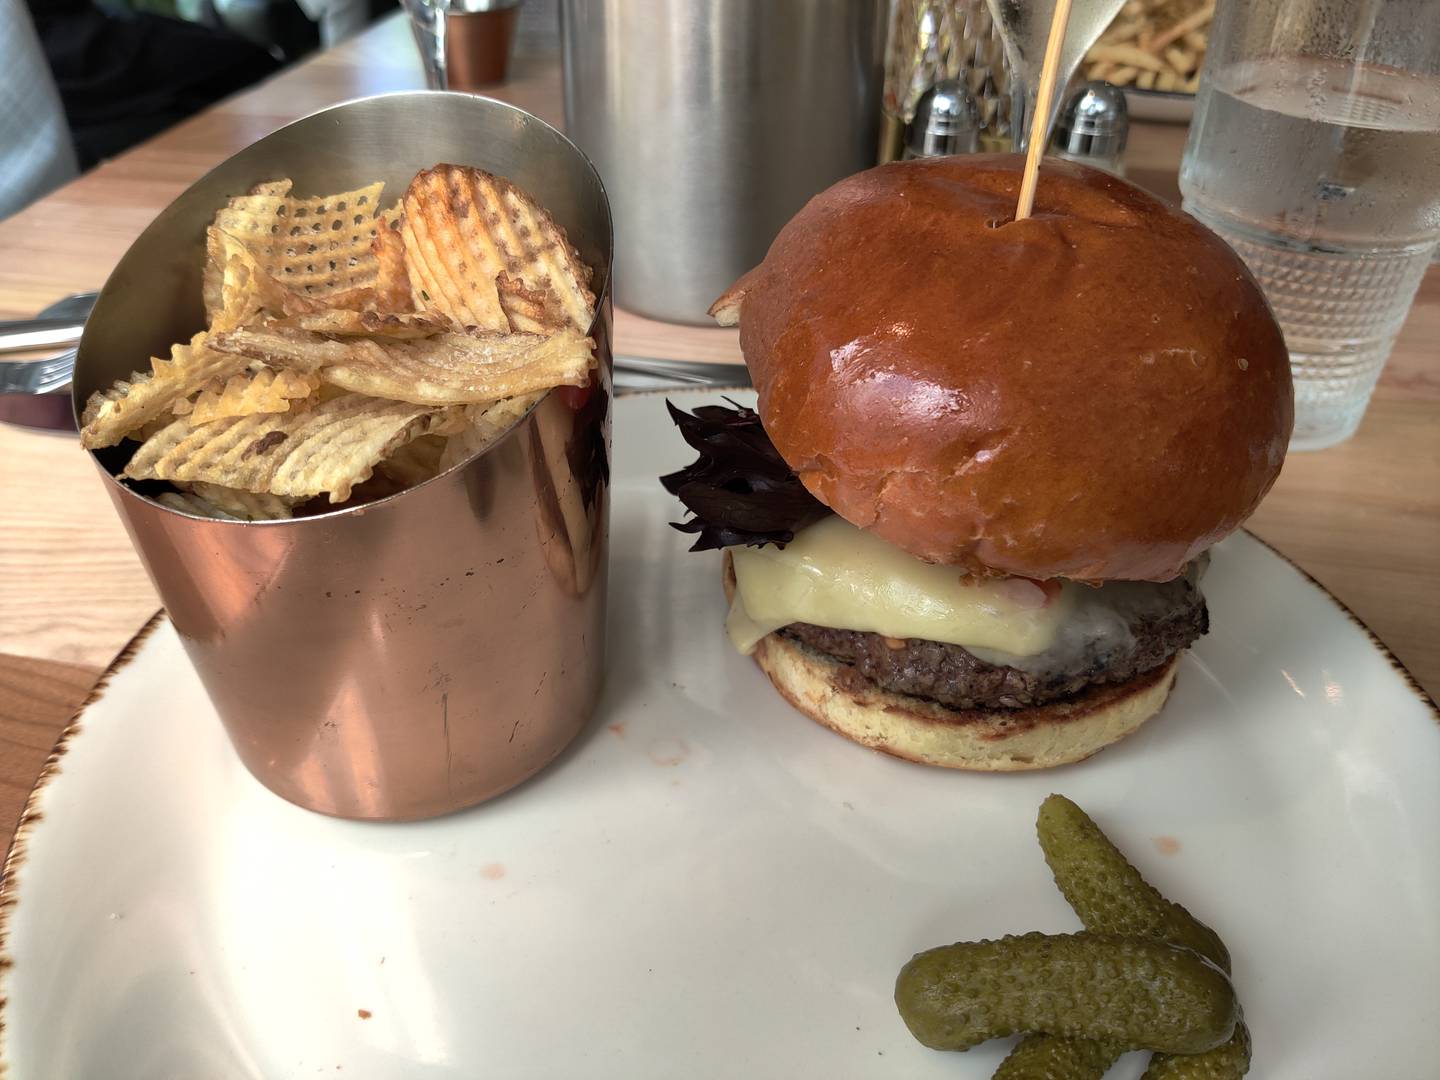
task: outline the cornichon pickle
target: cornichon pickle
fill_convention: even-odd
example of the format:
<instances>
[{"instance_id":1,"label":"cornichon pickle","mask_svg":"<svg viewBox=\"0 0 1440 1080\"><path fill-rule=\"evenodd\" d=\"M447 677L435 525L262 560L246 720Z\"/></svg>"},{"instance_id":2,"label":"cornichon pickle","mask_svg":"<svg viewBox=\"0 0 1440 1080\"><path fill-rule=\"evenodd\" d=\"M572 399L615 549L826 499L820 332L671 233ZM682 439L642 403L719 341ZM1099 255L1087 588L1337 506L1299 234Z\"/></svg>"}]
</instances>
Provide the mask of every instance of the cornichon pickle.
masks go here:
<instances>
[{"instance_id":1,"label":"cornichon pickle","mask_svg":"<svg viewBox=\"0 0 1440 1080\"><path fill-rule=\"evenodd\" d=\"M1061 795L1052 795L1042 804L1037 821L1037 834L1057 884L1088 930L1109 933L1124 933L1171 941L1195 949L1229 972L1229 954L1221 939L1209 928L1150 886L1083 810ZM1248 1072L1251 1053L1249 1030L1241 1018L1230 1040L1199 1055L1154 1055L1143 1080L1238 1080Z\"/></svg>"},{"instance_id":2,"label":"cornichon pickle","mask_svg":"<svg viewBox=\"0 0 1440 1080\"><path fill-rule=\"evenodd\" d=\"M1237 1022L1234 1034L1230 1040L1211 1050L1200 1054L1189 1055L1154 1054L1141 1080L1240 1080L1247 1074L1251 1059L1251 1042L1247 1025L1242 1018Z\"/></svg>"},{"instance_id":3,"label":"cornichon pickle","mask_svg":"<svg viewBox=\"0 0 1440 1080\"><path fill-rule=\"evenodd\" d=\"M1033 1033L1018 1043L993 1074L992 1080L1100 1080L1124 1050L1122 1046L1094 1040Z\"/></svg>"},{"instance_id":4,"label":"cornichon pickle","mask_svg":"<svg viewBox=\"0 0 1440 1080\"><path fill-rule=\"evenodd\" d=\"M894 996L904 1022L920 1043L935 1049L965 1050L988 1040L1026 1031L1110 1041L1128 1048L1144 1048L1182 1054L1201 1053L1232 1037L1237 1004L1226 976L1190 950L1158 942L1089 933L1054 935L1032 933L989 941L958 943L917 954L900 970Z\"/></svg>"},{"instance_id":5,"label":"cornichon pickle","mask_svg":"<svg viewBox=\"0 0 1440 1080\"><path fill-rule=\"evenodd\" d=\"M1228 973L1231 967L1228 951L1215 932L1150 886L1083 810L1064 796L1052 794L1041 805L1037 820L1038 839L1058 887L1088 930L1172 942L1200 953Z\"/></svg>"}]
</instances>

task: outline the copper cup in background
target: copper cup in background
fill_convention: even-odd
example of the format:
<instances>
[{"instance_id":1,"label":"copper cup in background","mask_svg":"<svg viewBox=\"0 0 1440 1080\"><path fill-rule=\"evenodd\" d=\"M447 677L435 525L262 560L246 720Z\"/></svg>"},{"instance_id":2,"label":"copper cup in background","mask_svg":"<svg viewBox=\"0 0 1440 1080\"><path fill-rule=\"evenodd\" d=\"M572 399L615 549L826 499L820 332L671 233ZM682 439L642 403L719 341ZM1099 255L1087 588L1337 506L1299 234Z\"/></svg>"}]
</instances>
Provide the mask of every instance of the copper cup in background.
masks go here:
<instances>
[{"instance_id":1,"label":"copper cup in background","mask_svg":"<svg viewBox=\"0 0 1440 1080\"><path fill-rule=\"evenodd\" d=\"M471 91L503 82L507 75L514 44L520 0L452 0L445 14L445 34L444 38L446 85L450 90Z\"/></svg>"},{"instance_id":2,"label":"copper cup in background","mask_svg":"<svg viewBox=\"0 0 1440 1080\"><path fill-rule=\"evenodd\" d=\"M513 179L549 211L594 270L599 376L587 390L553 390L498 443L467 462L407 492L360 507L292 520L250 523L203 520L154 503L114 478L136 443L95 454L113 501L244 764L268 788L299 806L348 819L401 820L431 817L481 802L522 782L555 758L583 728L597 699L603 674L607 558L612 233L606 194L590 162L557 130L515 107L468 94L415 91L341 104L282 128L226 161L190 188L153 222L119 262L101 294L81 341L74 386L75 406L202 328L201 278L204 231L216 209L257 182L289 176L302 195L347 190L383 178L387 200L399 196L415 172L439 162L473 164Z\"/></svg>"}]
</instances>

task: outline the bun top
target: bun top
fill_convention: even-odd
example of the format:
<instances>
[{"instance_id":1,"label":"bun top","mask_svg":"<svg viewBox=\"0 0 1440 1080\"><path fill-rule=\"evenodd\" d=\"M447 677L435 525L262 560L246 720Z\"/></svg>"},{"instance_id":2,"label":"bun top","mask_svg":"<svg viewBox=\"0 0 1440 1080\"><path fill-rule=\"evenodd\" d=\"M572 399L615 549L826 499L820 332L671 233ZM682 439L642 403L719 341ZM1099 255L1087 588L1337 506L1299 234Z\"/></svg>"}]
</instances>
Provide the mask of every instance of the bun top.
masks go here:
<instances>
[{"instance_id":1,"label":"bun top","mask_svg":"<svg viewBox=\"0 0 1440 1080\"><path fill-rule=\"evenodd\" d=\"M811 491L843 517L925 560L983 573L1039 578L1167 580L1252 513L1280 470L1294 419L1291 378L1283 337L1254 279L1227 244L1186 215L1126 182L1094 169L1062 162L1044 165L1032 218L1012 221L1022 168L1019 155L964 155L884 165L845 179L811 200L782 230L763 261L716 302L717 311L739 315L743 350L759 396L759 415L777 449Z\"/></svg>"}]
</instances>

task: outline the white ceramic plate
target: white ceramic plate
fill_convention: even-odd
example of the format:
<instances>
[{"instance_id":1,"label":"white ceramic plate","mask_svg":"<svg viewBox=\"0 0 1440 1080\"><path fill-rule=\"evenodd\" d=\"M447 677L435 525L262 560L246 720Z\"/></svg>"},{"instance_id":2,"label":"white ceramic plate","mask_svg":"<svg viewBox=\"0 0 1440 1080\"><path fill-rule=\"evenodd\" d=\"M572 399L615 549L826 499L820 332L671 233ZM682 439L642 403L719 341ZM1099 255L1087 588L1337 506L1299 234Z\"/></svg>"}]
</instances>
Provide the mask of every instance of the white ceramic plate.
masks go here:
<instances>
[{"instance_id":1,"label":"white ceramic plate","mask_svg":"<svg viewBox=\"0 0 1440 1080\"><path fill-rule=\"evenodd\" d=\"M1046 773L987 776L929 770L856 747L790 711L724 639L716 558L684 554L686 539L664 526L678 511L653 478L689 458L656 396L622 400L617 406L610 679L599 715L570 751L537 779L488 805L435 822L394 826L336 822L292 807L263 790L237 763L168 623L156 623L122 656L64 741L62 758L32 799L7 880L2 1057L11 1080L339 1077L988 1077L1004 1048L990 1045L963 1056L930 1052L910 1039L891 1002L894 975L915 951L953 940L1078 925L1052 885L1032 834L1035 809L1048 791L1064 791L1090 810L1159 887L1211 922L1227 940L1257 1049L1253 1076L1276 1080L1361 1076L1417 1080L1440 1060L1440 728L1432 707L1360 625L1286 562L1244 534L1219 545L1206 584L1214 628L1185 661L1171 705L1139 734L1083 764ZM1132 1054L1113 1075L1137 1077L1144 1057Z\"/></svg>"}]
</instances>

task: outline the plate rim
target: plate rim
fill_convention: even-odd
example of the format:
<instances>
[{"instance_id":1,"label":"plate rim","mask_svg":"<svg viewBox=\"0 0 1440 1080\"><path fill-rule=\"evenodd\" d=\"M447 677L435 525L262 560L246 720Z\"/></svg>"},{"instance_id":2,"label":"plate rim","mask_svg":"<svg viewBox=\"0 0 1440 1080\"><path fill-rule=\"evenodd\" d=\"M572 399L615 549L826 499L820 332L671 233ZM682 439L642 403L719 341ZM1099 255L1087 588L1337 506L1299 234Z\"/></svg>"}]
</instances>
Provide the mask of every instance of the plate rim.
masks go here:
<instances>
[{"instance_id":1,"label":"plate rim","mask_svg":"<svg viewBox=\"0 0 1440 1080\"><path fill-rule=\"evenodd\" d=\"M151 637L169 618L163 607L153 613L112 659L60 732L26 798L0 870L0 1078L9 1077L9 1062L7 1030L8 976L15 966L9 952L12 914L19 903L19 871L23 867L33 829L44 818L37 805L49 783L60 773L59 763L82 731L86 712L102 699L112 680L135 659ZM1287 564L1343 614L1347 620L1364 633L1373 647L1385 658L1402 683L1429 713L1432 721L1440 725L1440 704L1428 693L1401 660L1354 611L1296 561L1246 527L1238 530Z\"/></svg>"},{"instance_id":2,"label":"plate rim","mask_svg":"<svg viewBox=\"0 0 1440 1080\"><path fill-rule=\"evenodd\" d=\"M59 763L83 728L82 721L86 712L103 697L113 678L136 658L147 641L168 618L163 607L153 612L110 661L62 728L23 804L3 862L0 866L0 1077L9 1076L8 1044L5 1007L9 1002L6 976L14 966L10 954L11 914L19 902L17 870L23 865L28 849L30 834L36 823L43 819L37 803L50 782L60 771Z\"/></svg>"}]
</instances>

